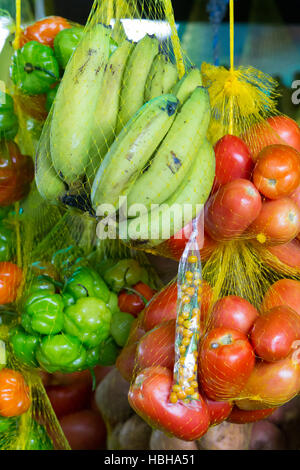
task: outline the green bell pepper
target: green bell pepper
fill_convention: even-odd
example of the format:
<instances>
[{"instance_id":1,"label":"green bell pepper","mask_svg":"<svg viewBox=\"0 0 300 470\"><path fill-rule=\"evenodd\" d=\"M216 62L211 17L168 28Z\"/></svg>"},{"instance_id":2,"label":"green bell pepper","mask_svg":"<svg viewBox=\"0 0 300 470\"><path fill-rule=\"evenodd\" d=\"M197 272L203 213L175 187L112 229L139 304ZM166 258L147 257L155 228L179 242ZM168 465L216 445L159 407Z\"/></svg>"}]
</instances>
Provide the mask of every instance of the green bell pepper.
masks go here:
<instances>
[{"instance_id":1,"label":"green bell pepper","mask_svg":"<svg viewBox=\"0 0 300 470\"><path fill-rule=\"evenodd\" d=\"M4 221L0 221L0 261L10 261L13 255L13 252L15 236L14 232L12 229L5 225Z\"/></svg>"},{"instance_id":2,"label":"green bell pepper","mask_svg":"<svg viewBox=\"0 0 300 470\"><path fill-rule=\"evenodd\" d=\"M118 295L114 292L110 292L110 296L108 302L107 301L107 306L110 310L112 314L116 313L120 311L118 304Z\"/></svg>"},{"instance_id":3,"label":"green bell pepper","mask_svg":"<svg viewBox=\"0 0 300 470\"><path fill-rule=\"evenodd\" d=\"M98 345L108 337L110 332L110 325L112 316L111 312L104 302L101 299L93 297L84 297L78 299L76 303L65 309L64 318L64 324L63 329L68 334L77 337L86 347L91 348L95 347Z\"/></svg>"},{"instance_id":4,"label":"green bell pepper","mask_svg":"<svg viewBox=\"0 0 300 470\"><path fill-rule=\"evenodd\" d=\"M117 292L121 290L125 286L130 286L136 284L141 278L143 274L143 269L136 260L132 259L123 259L116 263L104 273L104 279L111 289Z\"/></svg>"},{"instance_id":5,"label":"green bell pepper","mask_svg":"<svg viewBox=\"0 0 300 470\"><path fill-rule=\"evenodd\" d=\"M87 267L79 267L68 280L62 293L69 293L77 300L82 297L96 297L102 300L106 303L109 301L110 295L110 291L107 286L103 279L99 276L97 272Z\"/></svg>"},{"instance_id":6,"label":"green bell pepper","mask_svg":"<svg viewBox=\"0 0 300 470\"><path fill-rule=\"evenodd\" d=\"M83 35L84 29L83 27L72 27L74 28L65 29L61 30L55 37L54 42L54 52L60 66L65 69L68 62L75 49L76 49Z\"/></svg>"},{"instance_id":7,"label":"green bell pepper","mask_svg":"<svg viewBox=\"0 0 300 470\"><path fill-rule=\"evenodd\" d=\"M40 343L40 336L30 335L20 326L13 328L10 332L10 340L15 356L22 362L29 366L33 367L37 367L38 363L36 359L36 352L38 347Z\"/></svg>"},{"instance_id":8,"label":"green bell pepper","mask_svg":"<svg viewBox=\"0 0 300 470\"><path fill-rule=\"evenodd\" d=\"M10 95L0 91L0 139L13 140L17 133L19 125L17 116L14 111L14 103L12 98Z\"/></svg>"},{"instance_id":9,"label":"green bell pepper","mask_svg":"<svg viewBox=\"0 0 300 470\"><path fill-rule=\"evenodd\" d=\"M53 49L49 46L41 44L36 41L28 41L22 48L15 51L12 64L10 71L12 80L24 94L34 95L49 92L50 86L59 80L59 66L54 54Z\"/></svg>"},{"instance_id":10,"label":"green bell pepper","mask_svg":"<svg viewBox=\"0 0 300 470\"><path fill-rule=\"evenodd\" d=\"M36 353L36 358L41 367L48 372L52 373L58 371L65 373L78 371L86 369L86 358L87 354L86 350L81 343L78 338L61 332L60 334L44 337L41 342Z\"/></svg>"},{"instance_id":11,"label":"green bell pepper","mask_svg":"<svg viewBox=\"0 0 300 470\"><path fill-rule=\"evenodd\" d=\"M44 275L37 275L39 276L35 276L31 284L30 285L28 293L30 295L38 293L42 293L44 292L54 294L56 290L55 282L50 276Z\"/></svg>"},{"instance_id":12,"label":"green bell pepper","mask_svg":"<svg viewBox=\"0 0 300 470\"><path fill-rule=\"evenodd\" d=\"M61 295L57 294L49 294L48 292L44 295L36 294L35 298L33 293L30 297L30 301L25 302L24 308L21 319L21 324L26 331L31 334L53 335L58 333L62 330L64 321L64 313L63 315L64 304Z\"/></svg>"},{"instance_id":13,"label":"green bell pepper","mask_svg":"<svg viewBox=\"0 0 300 470\"><path fill-rule=\"evenodd\" d=\"M111 366L115 364L116 360L119 355L121 350L118 346L111 335L100 345L100 352L98 362L99 365L106 366Z\"/></svg>"},{"instance_id":14,"label":"green bell pepper","mask_svg":"<svg viewBox=\"0 0 300 470\"><path fill-rule=\"evenodd\" d=\"M111 327L110 331L112 336L115 341L119 346L124 347L127 341L130 332L131 326L135 318L130 314L122 312L118 312L112 316Z\"/></svg>"}]
</instances>

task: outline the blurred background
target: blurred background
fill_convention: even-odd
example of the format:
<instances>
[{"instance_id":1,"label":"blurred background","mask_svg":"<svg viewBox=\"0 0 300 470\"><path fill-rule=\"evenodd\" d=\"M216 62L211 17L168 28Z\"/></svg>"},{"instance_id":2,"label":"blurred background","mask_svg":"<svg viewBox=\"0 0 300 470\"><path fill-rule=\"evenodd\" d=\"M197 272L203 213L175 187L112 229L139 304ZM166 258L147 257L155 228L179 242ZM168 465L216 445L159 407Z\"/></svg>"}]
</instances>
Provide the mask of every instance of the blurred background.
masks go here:
<instances>
[{"instance_id":1,"label":"blurred background","mask_svg":"<svg viewBox=\"0 0 300 470\"><path fill-rule=\"evenodd\" d=\"M294 80L300 79L300 15L299 0L235 0L235 65L251 65L277 78L280 84L280 91L282 95L279 104L280 110L294 118L299 114L299 105L293 104L291 98L293 92L292 85ZM202 61L228 66L229 62L229 45L228 0L172 0L179 35L184 49L193 63L200 67ZM24 25L42 17L54 14L62 16L82 24L86 22L93 0L22 0L22 21ZM0 0L0 9L5 10L14 18L15 14L15 0ZM0 51L2 50L7 34L7 25L8 19L4 16L0 21ZM132 25L124 25L126 32L133 40L138 38L138 31L134 30ZM157 32L149 23L146 27L148 33ZM2 80L0 63L0 78ZM162 28L162 24L155 27Z\"/></svg>"}]
</instances>

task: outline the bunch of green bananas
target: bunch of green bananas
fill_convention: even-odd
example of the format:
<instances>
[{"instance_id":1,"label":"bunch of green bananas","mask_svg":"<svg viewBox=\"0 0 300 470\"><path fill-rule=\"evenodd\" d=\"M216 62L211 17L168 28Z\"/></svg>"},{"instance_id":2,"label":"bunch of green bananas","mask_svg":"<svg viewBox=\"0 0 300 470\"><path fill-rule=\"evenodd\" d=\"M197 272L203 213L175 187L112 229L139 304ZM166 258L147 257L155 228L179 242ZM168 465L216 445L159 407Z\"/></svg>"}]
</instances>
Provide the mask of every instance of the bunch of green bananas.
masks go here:
<instances>
[{"instance_id":1,"label":"bunch of green bananas","mask_svg":"<svg viewBox=\"0 0 300 470\"><path fill-rule=\"evenodd\" d=\"M128 209L137 202L143 205L138 217L134 214L120 221L119 230L123 238L135 238L137 243L153 245L159 243L170 217L167 213L171 205L180 210L185 203L192 207L190 218L196 217L196 204L203 204L207 199L213 182L215 167L214 152L206 137L210 116L210 108L208 92L202 85L200 69L193 68L179 81L176 66L160 51L159 42L155 37L147 35L135 44L123 38L111 54L110 48L111 28L98 24L85 35L69 61L61 84L40 141L36 159L36 181L39 192L46 200L68 202L81 199L82 207L86 211L86 199L95 213L100 204L111 204L116 211L120 209L119 204L120 196L127 196ZM170 236L182 228L184 221L175 215L171 219ZM151 204L156 204L157 208L152 210ZM137 231L139 236L130 236Z\"/></svg>"}]
</instances>

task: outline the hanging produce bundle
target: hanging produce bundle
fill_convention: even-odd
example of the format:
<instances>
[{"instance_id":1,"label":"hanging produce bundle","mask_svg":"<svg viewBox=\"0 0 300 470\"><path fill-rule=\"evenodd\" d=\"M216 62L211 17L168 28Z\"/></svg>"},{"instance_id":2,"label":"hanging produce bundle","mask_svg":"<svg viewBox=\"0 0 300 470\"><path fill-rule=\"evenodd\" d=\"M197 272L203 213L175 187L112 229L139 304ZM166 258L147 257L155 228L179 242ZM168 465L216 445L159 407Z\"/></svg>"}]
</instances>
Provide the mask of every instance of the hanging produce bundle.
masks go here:
<instances>
[{"instance_id":1,"label":"hanging produce bundle","mask_svg":"<svg viewBox=\"0 0 300 470\"><path fill-rule=\"evenodd\" d=\"M44 19L40 20L29 26L18 34L15 40L14 45L16 49L12 61L10 72L11 78L16 87L14 97L20 109L20 111L38 120L45 120L52 104L60 80L63 74L67 62L72 54L78 43L84 27L74 24L63 18L56 16L52 16Z\"/></svg>"},{"instance_id":2,"label":"hanging produce bundle","mask_svg":"<svg viewBox=\"0 0 300 470\"><path fill-rule=\"evenodd\" d=\"M185 70L180 49L172 34L173 48L170 41L162 42L155 36L145 35L135 43L126 37L120 18L139 18L141 14L139 1L134 7L114 11L114 27L108 26L112 18L108 2L103 2L100 8L96 1L93 12L76 49L68 62L40 140L36 160L36 181L39 192L49 202L74 207L97 218L98 223L97 232L99 238L118 237L130 245L149 251L157 251L156 247L176 233L200 213L212 187L215 165L213 149L206 136L210 118L210 108L208 92L202 85L201 70L191 66L185 57ZM162 2L155 9L157 20L173 19L169 2ZM72 30L64 29L59 35L67 35Z\"/></svg>"},{"instance_id":3,"label":"hanging produce bundle","mask_svg":"<svg viewBox=\"0 0 300 470\"><path fill-rule=\"evenodd\" d=\"M296 258L300 225L297 191L299 184L300 144L300 129L292 119L275 114L276 83L268 76L252 68L227 69L203 63L202 70L203 82L208 88L211 105L211 116L207 137L214 146L216 167L213 186L204 210L204 243L200 252L203 265L198 311L199 325L196 330L200 337L199 345L194 354L194 376L189 370L189 354L193 349L194 333L190 313L198 281L197 271L185 270L185 284L183 288L179 270L178 279L154 297L141 314L133 327L127 344L118 358L117 366L124 378L130 382L129 401L134 410L150 425L184 440L194 440L204 435L210 427L225 420L240 424L260 420L272 414L276 409L296 396L300 389L298 292L300 284ZM169 255L186 260L189 249L188 237L177 242L175 236L164 243ZM203 222L200 218L187 226L187 233L191 234L196 225L199 232ZM185 383L185 376L189 376L189 388ZM198 394L196 401L191 400L194 393Z\"/></svg>"}]
</instances>

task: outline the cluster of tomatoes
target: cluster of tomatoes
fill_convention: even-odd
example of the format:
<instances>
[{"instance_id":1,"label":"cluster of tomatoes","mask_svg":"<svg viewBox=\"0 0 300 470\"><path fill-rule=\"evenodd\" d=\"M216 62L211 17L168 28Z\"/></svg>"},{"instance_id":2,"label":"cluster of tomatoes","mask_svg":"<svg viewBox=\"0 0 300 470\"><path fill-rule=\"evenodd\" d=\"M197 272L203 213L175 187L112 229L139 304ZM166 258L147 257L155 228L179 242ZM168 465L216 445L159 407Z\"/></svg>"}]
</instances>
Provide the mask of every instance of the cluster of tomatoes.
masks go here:
<instances>
[{"instance_id":1,"label":"cluster of tomatoes","mask_svg":"<svg viewBox=\"0 0 300 470\"><path fill-rule=\"evenodd\" d=\"M207 282L203 281L203 301L201 307L201 333L203 334L198 352L198 374L191 378L198 385L199 397L185 404L183 400L177 400L174 404L170 398L174 383L173 373L175 361L174 345L176 329L177 283L172 283L153 298L133 324L128 342L118 358L116 365L124 378L131 382L129 397L130 404L141 417L150 424L176 436L184 440L194 440L200 438L213 425L219 424L225 420L235 423L255 422L268 416L279 406L293 398L300 391L300 359L299 355L300 335L300 282L289 279L283 279L274 283L265 294L259 312L248 300L232 295L224 297L213 304L213 290Z\"/></svg>"},{"instance_id":2,"label":"cluster of tomatoes","mask_svg":"<svg viewBox=\"0 0 300 470\"><path fill-rule=\"evenodd\" d=\"M277 116L268 119L264 122L251 128L242 138L231 135L226 135L217 142L214 149L216 158L216 175L211 194L205 206L205 214L204 225L205 233L203 255L204 260L209 256L220 242L243 238L254 240L262 244L282 261L293 267L300 266L300 247L298 237L300 230L300 129L297 123L286 116ZM189 224L180 236L172 237L167 243L167 248L174 257L180 258L193 226Z\"/></svg>"}]
</instances>

